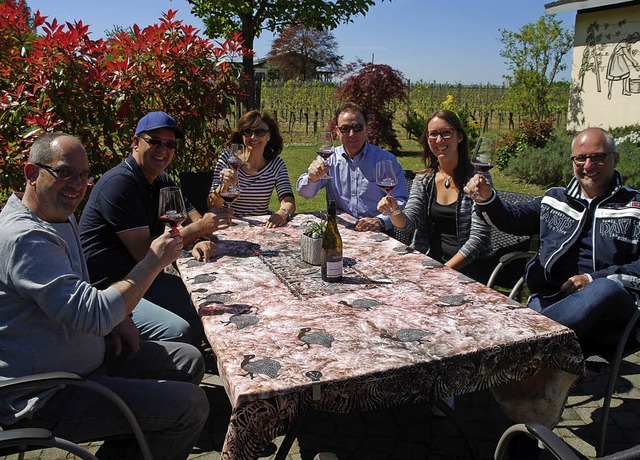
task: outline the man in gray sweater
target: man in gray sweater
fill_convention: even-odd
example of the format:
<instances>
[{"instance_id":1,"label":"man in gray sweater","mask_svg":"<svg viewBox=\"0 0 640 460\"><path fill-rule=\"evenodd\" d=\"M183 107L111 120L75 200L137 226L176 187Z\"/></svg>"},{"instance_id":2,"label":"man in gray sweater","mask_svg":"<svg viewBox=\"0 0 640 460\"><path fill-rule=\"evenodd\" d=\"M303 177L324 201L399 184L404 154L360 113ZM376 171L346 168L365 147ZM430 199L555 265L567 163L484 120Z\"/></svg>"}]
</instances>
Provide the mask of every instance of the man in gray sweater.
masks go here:
<instances>
[{"instance_id":1,"label":"man in gray sweater","mask_svg":"<svg viewBox=\"0 0 640 460\"><path fill-rule=\"evenodd\" d=\"M188 457L208 416L209 406L204 392L197 385L205 372L201 353L191 345L167 342L139 341L129 316L157 274L180 255L183 243L180 235L167 232L153 241L147 254L123 279L100 291L91 286L80 244L76 219L73 214L85 194L90 178L89 164L85 149L75 137L61 133L44 134L35 141L24 169L26 180L25 192L12 194L0 215L0 379L53 371L74 372L107 386L121 396L133 411L145 432L155 459L183 459ZM8 425L45 427L56 435L78 442L130 433L129 425L113 404L99 395L80 388L68 387L63 389L13 394L0 399L0 421ZM110 458L114 444L106 441L98 453L98 458Z\"/></svg>"}]
</instances>

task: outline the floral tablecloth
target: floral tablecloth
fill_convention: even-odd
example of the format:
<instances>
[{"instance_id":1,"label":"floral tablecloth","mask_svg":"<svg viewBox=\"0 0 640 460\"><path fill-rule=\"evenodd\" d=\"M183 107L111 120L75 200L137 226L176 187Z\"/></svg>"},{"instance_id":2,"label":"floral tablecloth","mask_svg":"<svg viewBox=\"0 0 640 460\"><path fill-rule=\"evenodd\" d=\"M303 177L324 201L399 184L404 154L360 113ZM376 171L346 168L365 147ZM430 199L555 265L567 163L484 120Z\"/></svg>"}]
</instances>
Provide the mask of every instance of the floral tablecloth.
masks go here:
<instances>
[{"instance_id":1,"label":"floral tablecloth","mask_svg":"<svg viewBox=\"0 0 640 460\"><path fill-rule=\"evenodd\" d=\"M256 458L274 438L285 433L306 409L311 408L333 412L350 412L405 405L490 388L509 416L519 421L538 421L551 426L557 422L571 384L585 370L581 351L574 332L409 248L384 234L354 232L349 216L341 216L345 271L342 283L323 283L319 269L300 260L300 236L305 226L318 218L311 215L298 215L284 227L269 230L263 226L266 216L236 219L235 225L219 232L219 255L208 262L199 262L186 255L178 261L178 268L201 317L233 410L221 457L226 458Z\"/></svg>"}]
</instances>

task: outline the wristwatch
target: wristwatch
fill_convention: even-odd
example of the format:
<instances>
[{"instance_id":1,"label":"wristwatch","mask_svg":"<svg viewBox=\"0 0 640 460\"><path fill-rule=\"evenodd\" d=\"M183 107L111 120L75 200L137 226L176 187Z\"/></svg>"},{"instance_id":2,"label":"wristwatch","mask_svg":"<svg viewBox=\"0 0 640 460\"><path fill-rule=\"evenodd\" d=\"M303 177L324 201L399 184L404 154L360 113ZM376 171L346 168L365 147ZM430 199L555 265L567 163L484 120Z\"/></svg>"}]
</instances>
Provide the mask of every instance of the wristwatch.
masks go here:
<instances>
[{"instance_id":1,"label":"wristwatch","mask_svg":"<svg viewBox=\"0 0 640 460\"><path fill-rule=\"evenodd\" d=\"M283 211L287 214L286 215L285 219L288 220L292 218L290 211L285 208L281 208L277 211Z\"/></svg>"}]
</instances>

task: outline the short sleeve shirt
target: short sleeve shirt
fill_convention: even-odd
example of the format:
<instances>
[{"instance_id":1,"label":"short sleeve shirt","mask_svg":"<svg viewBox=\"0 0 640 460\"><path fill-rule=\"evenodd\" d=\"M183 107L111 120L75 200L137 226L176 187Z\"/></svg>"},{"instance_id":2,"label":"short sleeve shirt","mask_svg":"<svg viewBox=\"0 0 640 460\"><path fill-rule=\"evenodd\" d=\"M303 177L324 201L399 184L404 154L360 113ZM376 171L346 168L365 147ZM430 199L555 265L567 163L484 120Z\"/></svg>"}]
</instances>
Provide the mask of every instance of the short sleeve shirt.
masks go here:
<instances>
[{"instance_id":1,"label":"short sleeve shirt","mask_svg":"<svg viewBox=\"0 0 640 460\"><path fill-rule=\"evenodd\" d=\"M129 156L124 162L110 170L101 177L93 189L81 217L80 224L80 236L87 263L92 284L98 287L103 288L123 278L137 263L119 238L118 233L148 226L151 236L159 236L164 230L164 225L159 219L158 212L159 190L164 187L176 185L164 171L152 184L148 181L132 156Z\"/></svg>"}]
</instances>

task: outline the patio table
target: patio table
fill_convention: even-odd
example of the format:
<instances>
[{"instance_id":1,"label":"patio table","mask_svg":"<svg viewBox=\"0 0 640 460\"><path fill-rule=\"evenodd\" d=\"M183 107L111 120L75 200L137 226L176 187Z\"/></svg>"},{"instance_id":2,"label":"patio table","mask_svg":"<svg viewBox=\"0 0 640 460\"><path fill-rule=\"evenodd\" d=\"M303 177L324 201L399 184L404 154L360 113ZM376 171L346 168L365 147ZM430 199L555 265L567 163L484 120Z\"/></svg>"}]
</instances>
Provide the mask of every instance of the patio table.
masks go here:
<instances>
[{"instance_id":1,"label":"patio table","mask_svg":"<svg viewBox=\"0 0 640 460\"><path fill-rule=\"evenodd\" d=\"M537 421L553 427L558 421L571 385L584 371L584 360L575 334L569 329L488 288L381 233L354 232L352 218L343 214L339 219L344 252L344 276L341 283L323 283L319 267L301 261L300 236L306 225L319 218L309 214L298 215L284 227L269 229L263 226L267 216L234 219L235 225L218 232L219 255L202 263L185 254L176 264L202 320L206 336L217 359L218 370L231 403L232 412L221 458L256 459L274 438L287 432L309 408L343 413L409 405L490 388L499 404L512 419L521 422Z\"/></svg>"}]
</instances>

